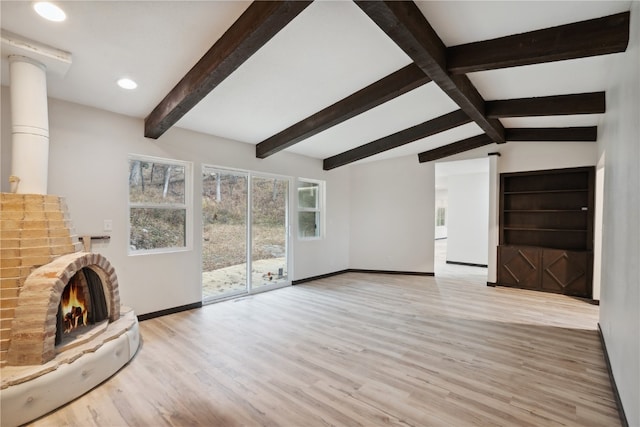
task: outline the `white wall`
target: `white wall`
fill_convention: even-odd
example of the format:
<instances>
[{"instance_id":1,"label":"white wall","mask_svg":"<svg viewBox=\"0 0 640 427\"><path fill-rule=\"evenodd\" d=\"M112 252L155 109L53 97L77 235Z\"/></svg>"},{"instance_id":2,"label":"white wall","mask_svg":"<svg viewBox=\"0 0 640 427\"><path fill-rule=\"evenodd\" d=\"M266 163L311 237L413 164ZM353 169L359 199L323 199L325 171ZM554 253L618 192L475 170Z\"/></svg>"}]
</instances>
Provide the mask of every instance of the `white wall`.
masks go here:
<instances>
[{"instance_id":1,"label":"white wall","mask_svg":"<svg viewBox=\"0 0 640 427\"><path fill-rule=\"evenodd\" d=\"M420 272L433 273L434 207L435 177L433 164L419 164L416 155L394 159L351 166L350 267L356 269Z\"/></svg>"},{"instance_id":2,"label":"white wall","mask_svg":"<svg viewBox=\"0 0 640 427\"><path fill-rule=\"evenodd\" d=\"M115 114L49 98L50 135L49 194L65 196L77 234L103 234L103 220L112 219L113 225L110 242L94 245L94 251L104 254L115 267L118 275L122 302L142 314L193 303L201 300L200 258L201 203L194 203L194 247L192 251L127 257L128 193L128 154L132 153L191 161L194 167L194 193L196 202L201 191L201 184L199 178L202 163L291 176L327 180L327 234L325 239L317 241L293 241L293 280L348 269L349 207L349 170L344 168L329 172L323 171L321 161L283 152L264 160L255 159L255 146L226 140L176 128L170 130L158 140L143 138L143 120ZM9 109L8 90L2 90L2 191L8 191L6 177L11 172L5 169L5 156L10 156L11 142L4 130L10 127L5 117L5 109Z\"/></svg>"},{"instance_id":3,"label":"white wall","mask_svg":"<svg viewBox=\"0 0 640 427\"><path fill-rule=\"evenodd\" d=\"M640 426L640 334L640 126L640 2L632 2L629 44L626 53L614 56L611 61L610 86L606 88L607 122L600 128L599 147L605 156L602 268L600 310L600 323L616 383L629 425Z\"/></svg>"},{"instance_id":4,"label":"white wall","mask_svg":"<svg viewBox=\"0 0 640 427\"><path fill-rule=\"evenodd\" d=\"M565 168L587 166L595 166L597 161L597 144L593 142L509 142L498 147L501 154L499 162L499 173Z\"/></svg>"},{"instance_id":5,"label":"white wall","mask_svg":"<svg viewBox=\"0 0 640 427\"><path fill-rule=\"evenodd\" d=\"M489 173L472 173L474 174L452 175L448 176L448 202L449 206L448 219L447 261L452 262L488 265L488 232L489 196Z\"/></svg>"}]
</instances>

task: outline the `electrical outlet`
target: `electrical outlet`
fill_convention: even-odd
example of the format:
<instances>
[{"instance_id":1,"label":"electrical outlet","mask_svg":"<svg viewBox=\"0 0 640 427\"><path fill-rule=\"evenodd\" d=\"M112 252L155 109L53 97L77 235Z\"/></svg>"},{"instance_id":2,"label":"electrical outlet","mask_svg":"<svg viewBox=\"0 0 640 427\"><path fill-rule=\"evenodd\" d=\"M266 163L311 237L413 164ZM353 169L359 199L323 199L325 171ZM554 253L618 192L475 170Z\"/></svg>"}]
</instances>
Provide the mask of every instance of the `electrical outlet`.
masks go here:
<instances>
[{"instance_id":1,"label":"electrical outlet","mask_svg":"<svg viewBox=\"0 0 640 427\"><path fill-rule=\"evenodd\" d=\"M108 232L112 231L113 229L113 227L112 220L104 220L103 227L103 231Z\"/></svg>"}]
</instances>

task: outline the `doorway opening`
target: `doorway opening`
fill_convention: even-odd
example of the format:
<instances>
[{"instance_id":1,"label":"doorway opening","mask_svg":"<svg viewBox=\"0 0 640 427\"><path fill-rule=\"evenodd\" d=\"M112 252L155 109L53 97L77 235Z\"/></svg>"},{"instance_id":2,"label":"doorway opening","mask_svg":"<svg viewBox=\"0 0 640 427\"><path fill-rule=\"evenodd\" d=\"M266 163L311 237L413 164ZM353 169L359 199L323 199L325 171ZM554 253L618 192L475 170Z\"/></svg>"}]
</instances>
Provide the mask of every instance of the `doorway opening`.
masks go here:
<instances>
[{"instance_id":1,"label":"doorway opening","mask_svg":"<svg viewBox=\"0 0 640 427\"><path fill-rule=\"evenodd\" d=\"M486 285L487 278L489 221L489 158L436 163L435 168L435 214L434 269L437 277L464 277Z\"/></svg>"}]
</instances>

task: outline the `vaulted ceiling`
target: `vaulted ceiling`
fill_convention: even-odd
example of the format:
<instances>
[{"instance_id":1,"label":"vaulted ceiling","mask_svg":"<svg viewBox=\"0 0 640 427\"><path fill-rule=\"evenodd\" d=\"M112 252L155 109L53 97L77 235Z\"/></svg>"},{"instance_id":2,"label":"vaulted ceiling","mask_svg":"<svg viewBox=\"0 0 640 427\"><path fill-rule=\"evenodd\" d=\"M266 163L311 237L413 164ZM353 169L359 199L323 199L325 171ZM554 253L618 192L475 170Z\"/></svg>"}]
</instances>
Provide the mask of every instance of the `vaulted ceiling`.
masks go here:
<instances>
[{"instance_id":1,"label":"vaulted ceiling","mask_svg":"<svg viewBox=\"0 0 640 427\"><path fill-rule=\"evenodd\" d=\"M64 23L44 23L33 12L28 1L2 1L2 30L70 52L74 61L65 76L49 76L49 96L145 119L145 136L159 139L172 125L256 145L256 157L265 158L286 151L322 159L326 170L354 163L412 154L421 162L439 159L465 150L513 141L596 141L598 124L606 120L605 89L611 55L620 54L627 48L630 2L352 2L348 1L284 2L59 2L70 18ZM123 74L138 80L138 90L126 93L112 84ZM2 51L2 85L9 84L6 56Z\"/></svg>"}]
</instances>

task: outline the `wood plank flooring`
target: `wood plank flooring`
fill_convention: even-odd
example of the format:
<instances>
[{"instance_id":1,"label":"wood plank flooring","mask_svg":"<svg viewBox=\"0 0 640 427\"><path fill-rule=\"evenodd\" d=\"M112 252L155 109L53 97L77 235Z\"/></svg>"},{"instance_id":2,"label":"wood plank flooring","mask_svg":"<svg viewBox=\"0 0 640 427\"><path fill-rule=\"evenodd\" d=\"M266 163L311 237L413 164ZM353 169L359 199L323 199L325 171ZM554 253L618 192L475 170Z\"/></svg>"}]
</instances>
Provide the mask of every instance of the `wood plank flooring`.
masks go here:
<instances>
[{"instance_id":1,"label":"wood plank flooring","mask_svg":"<svg viewBox=\"0 0 640 427\"><path fill-rule=\"evenodd\" d=\"M30 424L36 426L382 426L616 426L620 424L596 328L599 307L571 297L515 289L486 287L484 275L471 273L462 278L385 275L351 273L141 322L143 344L135 358L116 375L92 391L60 409Z\"/></svg>"}]
</instances>

